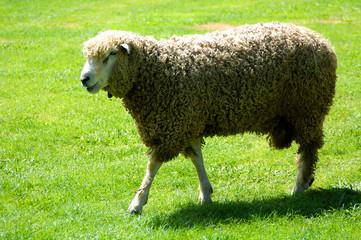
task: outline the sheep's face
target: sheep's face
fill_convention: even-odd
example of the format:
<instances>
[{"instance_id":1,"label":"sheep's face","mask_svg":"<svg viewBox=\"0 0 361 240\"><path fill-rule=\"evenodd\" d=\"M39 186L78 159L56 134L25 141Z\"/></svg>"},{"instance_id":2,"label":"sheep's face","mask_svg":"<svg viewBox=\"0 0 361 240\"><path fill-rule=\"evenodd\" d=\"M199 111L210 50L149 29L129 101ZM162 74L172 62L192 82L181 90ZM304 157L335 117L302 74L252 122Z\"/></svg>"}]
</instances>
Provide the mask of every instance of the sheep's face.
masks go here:
<instances>
[{"instance_id":1,"label":"sheep's face","mask_svg":"<svg viewBox=\"0 0 361 240\"><path fill-rule=\"evenodd\" d=\"M108 81L115 66L117 61L118 55L118 51L113 50L104 57L102 58L97 58L89 57L86 62L81 73L80 79L83 87L86 87L87 91L94 94L98 92L99 90L104 88L108 86Z\"/></svg>"}]
</instances>

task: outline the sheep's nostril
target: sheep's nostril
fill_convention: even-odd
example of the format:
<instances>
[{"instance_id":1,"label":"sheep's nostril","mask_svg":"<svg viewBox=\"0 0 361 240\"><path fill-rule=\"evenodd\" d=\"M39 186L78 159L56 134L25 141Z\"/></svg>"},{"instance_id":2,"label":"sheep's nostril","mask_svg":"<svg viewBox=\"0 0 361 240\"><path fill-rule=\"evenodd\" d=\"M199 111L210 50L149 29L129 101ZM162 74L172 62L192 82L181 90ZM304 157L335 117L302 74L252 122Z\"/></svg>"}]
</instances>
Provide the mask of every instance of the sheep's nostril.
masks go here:
<instances>
[{"instance_id":1,"label":"sheep's nostril","mask_svg":"<svg viewBox=\"0 0 361 240\"><path fill-rule=\"evenodd\" d=\"M82 86L86 86L86 84L89 80L90 78L87 76L81 78Z\"/></svg>"}]
</instances>

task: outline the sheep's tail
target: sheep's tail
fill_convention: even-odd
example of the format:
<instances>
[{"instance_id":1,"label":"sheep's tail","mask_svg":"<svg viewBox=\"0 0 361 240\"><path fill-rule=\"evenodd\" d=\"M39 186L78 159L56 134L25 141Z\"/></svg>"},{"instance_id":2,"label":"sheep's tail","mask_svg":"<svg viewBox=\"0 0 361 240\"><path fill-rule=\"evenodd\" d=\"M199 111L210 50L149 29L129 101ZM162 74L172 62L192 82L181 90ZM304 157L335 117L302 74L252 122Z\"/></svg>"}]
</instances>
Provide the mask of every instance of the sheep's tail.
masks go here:
<instances>
[{"instance_id":1,"label":"sheep's tail","mask_svg":"<svg viewBox=\"0 0 361 240\"><path fill-rule=\"evenodd\" d=\"M282 116L279 120L277 125L272 129L267 138L270 146L275 148L278 149L290 148L292 142L295 138L295 130L294 126L283 117Z\"/></svg>"}]
</instances>

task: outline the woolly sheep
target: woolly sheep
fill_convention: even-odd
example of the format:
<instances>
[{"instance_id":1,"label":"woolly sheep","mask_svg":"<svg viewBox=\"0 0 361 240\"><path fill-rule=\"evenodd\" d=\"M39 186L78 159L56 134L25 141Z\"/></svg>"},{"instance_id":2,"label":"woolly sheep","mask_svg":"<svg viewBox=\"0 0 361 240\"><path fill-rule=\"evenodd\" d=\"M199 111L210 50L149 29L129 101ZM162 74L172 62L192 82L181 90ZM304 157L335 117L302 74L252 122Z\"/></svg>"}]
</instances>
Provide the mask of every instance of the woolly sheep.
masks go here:
<instances>
[{"instance_id":1,"label":"woolly sheep","mask_svg":"<svg viewBox=\"0 0 361 240\"><path fill-rule=\"evenodd\" d=\"M308 29L291 24L274 23L262 24L240 26L226 31L217 31L209 34L178 37L158 41L151 37L144 37L133 33L121 31L107 31L100 34L86 42L83 51L87 60L81 74L82 85L91 93L96 93L101 89L107 92L109 97L115 96L122 99L123 104L133 118L142 142L148 147L150 156L145 177L128 210L132 213L139 214L146 203L152 182L162 163L171 160L180 153L192 160L198 176L200 193L199 198L200 203L210 202L213 190L206 173L201 150L203 138L217 135L224 136L247 132L268 135L269 144L277 149L289 148L294 139L299 146L297 155L298 175L292 193L305 191L313 183L315 166L318 159L318 150L323 146L323 135L322 128L325 117L328 113L335 93L337 59L332 46L320 35Z\"/></svg>"}]
</instances>

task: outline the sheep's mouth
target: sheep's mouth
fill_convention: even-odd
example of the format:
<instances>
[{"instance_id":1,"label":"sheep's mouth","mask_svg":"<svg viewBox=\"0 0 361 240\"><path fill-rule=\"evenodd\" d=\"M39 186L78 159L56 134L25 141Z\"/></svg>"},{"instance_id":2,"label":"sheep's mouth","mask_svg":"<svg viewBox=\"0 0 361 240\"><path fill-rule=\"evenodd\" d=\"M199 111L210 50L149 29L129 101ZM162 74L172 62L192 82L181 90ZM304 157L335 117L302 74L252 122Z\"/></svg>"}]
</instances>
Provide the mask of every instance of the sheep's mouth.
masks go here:
<instances>
[{"instance_id":1,"label":"sheep's mouth","mask_svg":"<svg viewBox=\"0 0 361 240\"><path fill-rule=\"evenodd\" d=\"M85 89L89 92L92 92L95 87L97 84L93 85L95 86L88 87Z\"/></svg>"},{"instance_id":2,"label":"sheep's mouth","mask_svg":"<svg viewBox=\"0 0 361 240\"><path fill-rule=\"evenodd\" d=\"M87 91L91 93L97 93L98 92L100 88L99 89L99 84L97 83L92 86L86 88Z\"/></svg>"}]
</instances>

